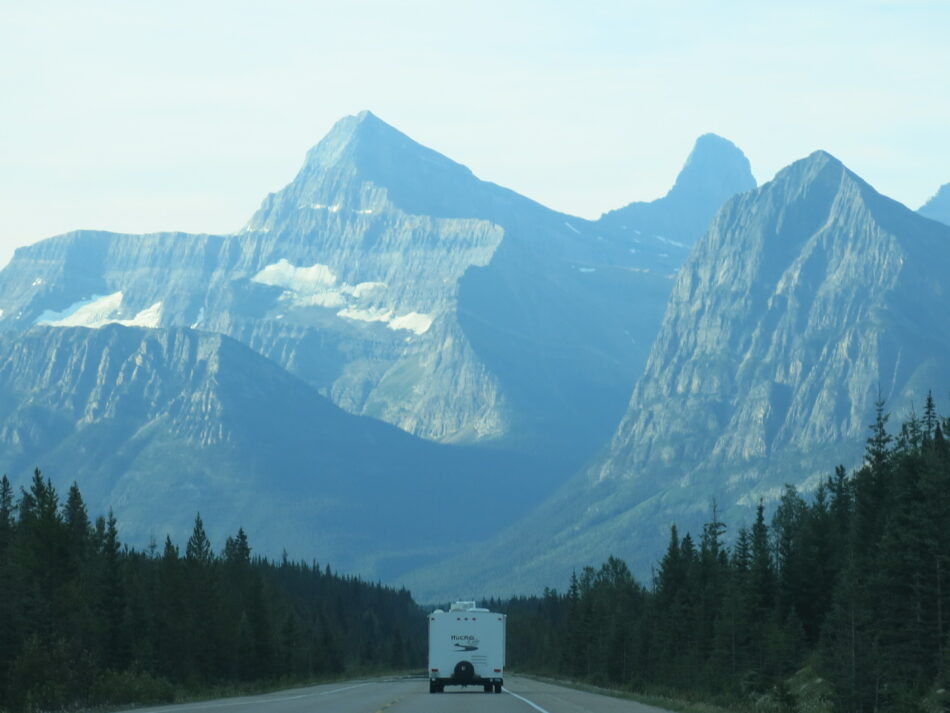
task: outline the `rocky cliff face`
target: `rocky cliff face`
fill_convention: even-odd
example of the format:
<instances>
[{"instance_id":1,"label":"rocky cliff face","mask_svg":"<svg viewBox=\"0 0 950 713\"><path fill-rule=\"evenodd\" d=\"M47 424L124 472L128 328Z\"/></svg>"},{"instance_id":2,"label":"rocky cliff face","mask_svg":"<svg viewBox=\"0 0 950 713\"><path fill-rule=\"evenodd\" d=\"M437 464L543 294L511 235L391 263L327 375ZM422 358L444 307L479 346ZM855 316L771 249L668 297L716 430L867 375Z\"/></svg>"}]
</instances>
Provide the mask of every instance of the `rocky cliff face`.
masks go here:
<instances>
[{"instance_id":1,"label":"rocky cliff face","mask_svg":"<svg viewBox=\"0 0 950 713\"><path fill-rule=\"evenodd\" d=\"M242 232L225 236L170 234L135 236L81 230L21 249L0 276L0 328L21 331L35 324L100 326L109 323L148 327L182 326L230 335L280 364L349 412L383 419L413 434L442 442L491 443L523 450L556 451L565 473L610 433L643 366L685 247L674 248L651 235L631 238L630 226L618 229L556 213L499 186L479 180L468 169L413 141L367 112L341 120L308 155L297 177L284 189L268 196ZM700 196L708 183L717 187L703 201L717 200L722 191L715 156L706 156L698 146L683 175L671 195ZM736 167L727 160L718 170L731 177Z\"/></svg>"},{"instance_id":2,"label":"rocky cliff face","mask_svg":"<svg viewBox=\"0 0 950 713\"><path fill-rule=\"evenodd\" d=\"M622 422L601 458L529 517L485 549L484 570L473 566L469 584L529 589L541 582L565 581L572 567L603 559L608 553L629 557L643 575L657 561L670 522L697 533L715 499L721 517L734 525L751 519L751 506L778 495L786 482L810 489L839 463L858 465L879 394L892 412L905 413L914 405L920 410L929 388L937 395L950 392L950 332L946 325L950 294L944 275L950 263L950 228L922 217L877 192L826 152L818 152L780 172L772 182L727 202L677 277L663 323ZM517 584L491 567L491 559L507 551L521 579ZM416 573L411 581L420 592L437 585L438 569Z\"/></svg>"},{"instance_id":3,"label":"rocky cliff face","mask_svg":"<svg viewBox=\"0 0 950 713\"><path fill-rule=\"evenodd\" d=\"M939 221L950 226L950 183L943 185L933 197L918 210L920 214L928 218Z\"/></svg>"},{"instance_id":4,"label":"rocky cliff face","mask_svg":"<svg viewBox=\"0 0 950 713\"><path fill-rule=\"evenodd\" d=\"M677 474L689 481L691 472L729 472L737 482L753 481L776 467L785 480L800 482L812 473L798 471L796 459L786 464L789 453L813 453L828 445L856 447L862 442L879 392L895 410L923 400L927 383L939 391L950 379L939 355L950 343L950 333L942 328L950 297L942 278L943 266L950 264L950 230L920 218L901 205L880 195L827 153L818 152L782 171L768 186L730 201L689 259L676 284L645 373L634 392L629 410L611 445L612 454L596 471L595 478L635 478Z\"/></svg>"}]
</instances>

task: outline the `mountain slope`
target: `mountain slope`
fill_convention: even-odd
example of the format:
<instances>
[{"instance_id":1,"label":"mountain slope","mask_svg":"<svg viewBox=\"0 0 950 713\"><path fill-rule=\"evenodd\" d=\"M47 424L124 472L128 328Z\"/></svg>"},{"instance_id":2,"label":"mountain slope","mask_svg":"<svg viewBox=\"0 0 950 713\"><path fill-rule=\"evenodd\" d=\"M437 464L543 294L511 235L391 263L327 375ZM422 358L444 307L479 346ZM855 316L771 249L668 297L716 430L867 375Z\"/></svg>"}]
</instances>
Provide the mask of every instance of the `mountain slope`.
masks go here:
<instances>
[{"instance_id":1,"label":"mountain slope","mask_svg":"<svg viewBox=\"0 0 950 713\"><path fill-rule=\"evenodd\" d=\"M0 462L15 484L27 482L34 466L41 466L63 492L74 479L80 483L92 513L112 508L123 523L125 540L140 546L171 532L179 541L187 536L197 510L206 518L216 545L243 525L260 553L276 556L284 546L295 556L313 557L368 576L394 576L411 564L443 556L513 520L530 503L516 494L487 508L472 492L498 492L524 465L489 451L432 444L372 419L347 414L275 364L228 337L185 329L147 329L108 325L100 329L36 327L24 334L0 334Z\"/></svg>"},{"instance_id":2,"label":"mountain slope","mask_svg":"<svg viewBox=\"0 0 950 713\"><path fill-rule=\"evenodd\" d=\"M484 583L485 591L523 590L566 579L572 568L601 560L611 553L630 558L642 575L657 561L668 525L675 521L697 534L715 499L725 522L740 523L760 498L776 498L786 482L808 488L840 462L858 464L879 393L895 413L922 406L928 388L941 395L950 391L950 331L945 327L950 297L944 276L950 264L950 229L920 216L875 191L830 155L819 152L782 170L773 181L755 191L735 197L725 205L680 272L644 374L634 390L627 413L601 458L522 522L482 550L485 559L470 569L469 586ZM414 589L439 597L439 567L409 576ZM510 555L505 574L491 563L504 551Z\"/></svg>"}]
</instances>

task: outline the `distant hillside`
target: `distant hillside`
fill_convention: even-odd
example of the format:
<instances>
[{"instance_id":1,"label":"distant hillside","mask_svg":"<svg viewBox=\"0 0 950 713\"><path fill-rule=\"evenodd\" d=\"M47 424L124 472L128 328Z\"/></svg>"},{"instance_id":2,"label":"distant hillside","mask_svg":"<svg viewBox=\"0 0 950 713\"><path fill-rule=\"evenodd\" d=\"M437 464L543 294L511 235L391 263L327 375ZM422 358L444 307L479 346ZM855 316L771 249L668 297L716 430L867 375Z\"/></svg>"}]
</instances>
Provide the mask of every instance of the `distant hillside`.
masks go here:
<instances>
[{"instance_id":1,"label":"distant hillside","mask_svg":"<svg viewBox=\"0 0 950 713\"><path fill-rule=\"evenodd\" d=\"M37 327L23 334L0 334L0 462L15 484L26 484L37 464L63 490L74 480L83 483L88 502L112 508L124 522L125 540L138 546L187 533L198 511L214 526L209 535L220 546L225 536L244 526L262 554L278 555L281 549L375 576L391 576L414 563L447 555L461 544L485 537L523 512L537 488L528 487L485 507L472 491L499 492L515 477L524 477L525 465L509 454L429 443L376 420L347 414L274 363L226 336L183 329L148 329L109 325L100 329Z\"/></svg>"}]
</instances>

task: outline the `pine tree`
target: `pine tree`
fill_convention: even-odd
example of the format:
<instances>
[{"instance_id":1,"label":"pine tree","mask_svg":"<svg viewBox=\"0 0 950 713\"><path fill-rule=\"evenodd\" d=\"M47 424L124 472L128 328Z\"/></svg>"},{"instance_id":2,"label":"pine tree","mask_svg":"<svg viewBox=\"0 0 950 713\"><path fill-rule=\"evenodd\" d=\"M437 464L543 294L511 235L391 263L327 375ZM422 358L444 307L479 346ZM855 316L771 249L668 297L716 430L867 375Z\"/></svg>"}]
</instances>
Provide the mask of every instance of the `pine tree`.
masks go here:
<instances>
[{"instance_id":1,"label":"pine tree","mask_svg":"<svg viewBox=\"0 0 950 713\"><path fill-rule=\"evenodd\" d=\"M868 713L878 710L881 688L880 681L879 648L874 631L874 616L873 597L855 559L850 558L835 589L832 606L822 633L824 672L831 682L834 692L836 710L852 713Z\"/></svg>"},{"instance_id":2,"label":"pine tree","mask_svg":"<svg viewBox=\"0 0 950 713\"><path fill-rule=\"evenodd\" d=\"M3 683L7 678L10 665L19 649L20 634L19 629L19 618L16 605L22 597L15 584L12 553L15 531L13 494L11 484L5 474L0 479L0 710L7 704Z\"/></svg>"},{"instance_id":3,"label":"pine tree","mask_svg":"<svg viewBox=\"0 0 950 713\"><path fill-rule=\"evenodd\" d=\"M211 544L205 532L200 514L199 512L196 516L192 534L186 544L186 553L185 560L192 564L203 565L209 564L213 558Z\"/></svg>"},{"instance_id":4,"label":"pine tree","mask_svg":"<svg viewBox=\"0 0 950 713\"><path fill-rule=\"evenodd\" d=\"M809 604L804 590L808 575L803 542L805 521L807 509L806 503L798 494L794 486L786 485L785 491L773 516L772 523L772 531L775 542L775 562L777 591L776 598L779 619L783 621L788 617L790 612L794 609L799 620Z\"/></svg>"},{"instance_id":5,"label":"pine tree","mask_svg":"<svg viewBox=\"0 0 950 713\"><path fill-rule=\"evenodd\" d=\"M5 561L9 554L9 550L12 540L14 524L14 507L12 486L5 473L0 480L0 566Z\"/></svg>"},{"instance_id":6,"label":"pine tree","mask_svg":"<svg viewBox=\"0 0 950 713\"><path fill-rule=\"evenodd\" d=\"M875 404L875 422L870 426L871 434L867 440L866 454L865 458L867 465L879 469L884 467L890 458L891 453L890 448L893 438L887 431L886 426L889 416L885 411L885 401L879 397Z\"/></svg>"},{"instance_id":7,"label":"pine tree","mask_svg":"<svg viewBox=\"0 0 950 713\"><path fill-rule=\"evenodd\" d=\"M66 528L71 569L78 570L87 559L90 534L90 524L87 510L77 484L74 482L70 488L62 515Z\"/></svg>"},{"instance_id":8,"label":"pine tree","mask_svg":"<svg viewBox=\"0 0 950 713\"><path fill-rule=\"evenodd\" d=\"M50 645L61 618L67 615L62 598L62 586L68 569L65 531L59 511L58 494L49 479L44 479L40 470L35 469L29 492L21 489L17 545L15 552L19 567L28 583L24 599L24 619L25 631L29 634L38 634L41 644Z\"/></svg>"},{"instance_id":9,"label":"pine tree","mask_svg":"<svg viewBox=\"0 0 950 713\"><path fill-rule=\"evenodd\" d=\"M246 565L250 564L251 551L246 534L240 527L237 534L234 538L228 537L226 543L223 554L226 561L231 564L241 564Z\"/></svg>"},{"instance_id":10,"label":"pine tree","mask_svg":"<svg viewBox=\"0 0 950 713\"><path fill-rule=\"evenodd\" d=\"M764 503L760 500L756 512L756 518L751 530L751 542L750 584L752 598L753 612L760 617L771 611L773 605L775 592L774 571L774 566L768 527L765 523L764 512Z\"/></svg>"},{"instance_id":11,"label":"pine tree","mask_svg":"<svg viewBox=\"0 0 950 713\"><path fill-rule=\"evenodd\" d=\"M101 617L105 624L105 658L108 666L116 670L121 670L128 661L127 643L123 636L123 626L125 615L126 596L122 573L121 546L118 535L117 522L111 509L108 515L101 553L102 559L102 568L100 584L101 597L100 604Z\"/></svg>"}]
</instances>

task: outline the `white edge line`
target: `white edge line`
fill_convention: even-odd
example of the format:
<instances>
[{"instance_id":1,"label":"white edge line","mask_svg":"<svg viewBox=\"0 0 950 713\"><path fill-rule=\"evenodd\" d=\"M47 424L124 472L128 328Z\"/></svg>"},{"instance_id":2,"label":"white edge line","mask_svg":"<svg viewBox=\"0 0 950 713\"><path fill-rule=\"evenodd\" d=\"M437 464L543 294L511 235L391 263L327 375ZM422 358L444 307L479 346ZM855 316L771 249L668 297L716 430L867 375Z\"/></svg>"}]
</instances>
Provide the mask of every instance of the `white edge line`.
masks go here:
<instances>
[{"instance_id":1,"label":"white edge line","mask_svg":"<svg viewBox=\"0 0 950 713\"><path fill-rule=\"evenodd\" d=\"M173 705L166 708L159 708L145 709L142 713L156 712L166 710L170 713L182 713L186 711L219 708L231 706L238 706L288 701L311 697L327 695L350 690L368 685L368 682L357 684L322 692L308 693L279 697L269 697L265 694L249 699L226 700L189 705L187 704L177 706Z\"/></svg>"},{"instance_id":2,"label":"white edge line","mask_svg":"<svg viewBox=\"0 0 950 713\"><path fill-rule=\"evenodd\" d=\"M548 711L531 701L513 692L508 689L503 687L503 691L527 704L533 708L541 713L549 713Z\"/></svg>"},{"instance_id":3,"label":"white edge line","mask_svg":"<svg viewBox=\"0 0 950 713\"><path fill-rule=\"evenodd\" d=\"M368 683L362 683L358 684L352 685L328 691L321 692L317 694L321 696L350 690L354 689L368 685ZM297 696L300 697L307 697L305 696ZM312 694L305 694L308 695L314 695Z\"/></svg>"}]
</instances>

